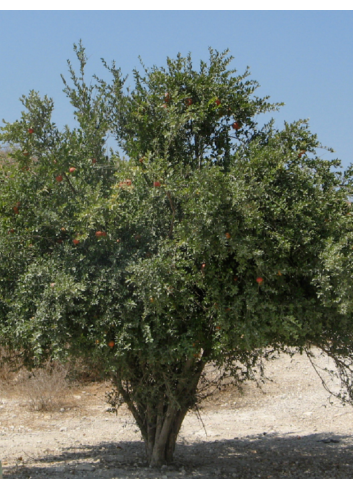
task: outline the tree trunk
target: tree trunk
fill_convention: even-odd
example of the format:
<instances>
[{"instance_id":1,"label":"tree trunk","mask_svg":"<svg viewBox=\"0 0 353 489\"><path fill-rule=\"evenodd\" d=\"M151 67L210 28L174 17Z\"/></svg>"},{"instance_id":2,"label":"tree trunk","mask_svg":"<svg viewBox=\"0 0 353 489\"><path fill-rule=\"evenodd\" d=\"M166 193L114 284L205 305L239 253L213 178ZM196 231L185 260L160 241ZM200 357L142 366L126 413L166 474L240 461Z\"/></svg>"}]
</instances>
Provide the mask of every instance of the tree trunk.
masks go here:
<instances>
[{"instance_id":1,"label":"tree trunk","mask_svg":"<svg viewBox=\"0 0 353 489\"><path fill-rule=\"evenodd\" d=\"M188 410L187 408L179 409L168 407L163 420L157 420L157 426L154 432L150 432L151 437L146 440L146 454L150 466L158 467L172 463L177 437L186 414Z\"/></svg>"},{"instance_id":2,"label":"tree trunk","mask_svg":"<svg viewBox=\"0 0 353 489\"><path fill-rule=\"evenodd\" d=\"M173 394L179 403L179 407L175 407L175 404L167 397L167 403L163 402L162 409L152 412L152 419L150 419L152 429L148 434L152 437L146 440L147 454L148 461L151 466L157 466L166 465L172 463L177 439L182 423L188 411L195 404L195 396L200 376L203 370L205 363L202 359L197 361L189 359L185 364L183 375L175 389Z\"/></svg>"},{"instance_id":3,"label":"tree trunk","mask_svg":"<svg viewBox=\"0 0 353 489\"><path fill-rule=\"evenodd\" d=\"M177 439L182 423L188 411L195 403L195 397L199 379L205 364L203 360L188 359L184 365L183 370L175 384L175 376L172 381L162 369L162 373L158 372L158 378L164 382L158 382L158 386L152 395L140 397L143 383L138 381L130 382L128 386L116 378L116 387L132 413L144 439L147 458L149 465L156 467L172 463Z\"/></svg>"}]
</instances>

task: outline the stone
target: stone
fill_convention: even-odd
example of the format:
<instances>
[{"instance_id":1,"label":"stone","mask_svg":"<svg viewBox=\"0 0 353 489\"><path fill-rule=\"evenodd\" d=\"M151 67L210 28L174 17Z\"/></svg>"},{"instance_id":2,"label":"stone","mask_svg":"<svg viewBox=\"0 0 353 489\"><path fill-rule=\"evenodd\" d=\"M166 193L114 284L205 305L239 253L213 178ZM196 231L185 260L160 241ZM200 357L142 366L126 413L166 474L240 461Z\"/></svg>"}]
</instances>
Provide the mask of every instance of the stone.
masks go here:
<instances>
[{"instance_id":1,"label":"stone","mask_svg":"<svg viewBox=\"0 0 353 489\"><path fill-rule=\"evenodd\" d=\"M88 464L81 464L83 465L76 466L76 469L80 471L94 471L95 469L94 465Z\"/></svg>"},{"instance_id":2,"label":"stone","mask_svg":"<svg viewBox=\"0 0 353 489\"><path fill-rule=\"evenodd\" d=\"M105 462L109 462L112 463L116 462L120 462L124 461L124 455L120 455L118 454L116 455L105 455L101 460Z\"/></svg>"}]
</instances>

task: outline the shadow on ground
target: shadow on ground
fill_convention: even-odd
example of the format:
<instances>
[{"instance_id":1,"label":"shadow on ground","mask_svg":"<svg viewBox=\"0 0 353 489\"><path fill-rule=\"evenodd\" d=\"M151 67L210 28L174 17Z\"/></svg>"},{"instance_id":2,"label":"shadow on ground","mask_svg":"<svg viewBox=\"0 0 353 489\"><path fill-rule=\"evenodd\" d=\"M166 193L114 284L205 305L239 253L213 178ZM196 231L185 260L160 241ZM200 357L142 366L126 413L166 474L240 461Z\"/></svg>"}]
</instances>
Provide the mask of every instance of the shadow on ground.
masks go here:
<instances>
[{"instance_id":1,"label":"shadow on ground","mask_svg":"<svg viewBox=\"0 0 353 489\"><path fill-rule=\"evenodd\" d=\"M23 478L42 479L87 478L91 479L126 478L242 478L246 479L261 478L353 478L353 437L339 436L330 433L322 433L299 437L293 434L277 435L272 433L240 438L187 444L181 441L178 445L175 454L175 461L172 466L155 469L149 468L144 458L144 444L140 442L103 443L96 445L85 445L64 447L59 455L50 454L36 458L23 455L23 460L18 460L17 464L4 467L4 478L11 479Z\"/></svg>"}]
</instances>

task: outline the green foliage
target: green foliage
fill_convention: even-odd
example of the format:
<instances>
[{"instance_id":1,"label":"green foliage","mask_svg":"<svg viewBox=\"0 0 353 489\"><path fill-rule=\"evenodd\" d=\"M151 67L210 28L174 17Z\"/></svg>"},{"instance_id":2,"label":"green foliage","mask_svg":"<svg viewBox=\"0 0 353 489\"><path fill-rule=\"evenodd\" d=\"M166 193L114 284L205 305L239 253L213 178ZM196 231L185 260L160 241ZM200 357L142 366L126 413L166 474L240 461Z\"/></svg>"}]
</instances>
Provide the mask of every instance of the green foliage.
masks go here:
<instances>
[{"instance_id":1,"label":"green foliage","mask_svg":"<svg viewBox=\"0 0 353 489\"><path fill-rule=\"evenodd\" d=\"M38 363L49 357L87 356L100 362L107 373L114 374L119 391L132 411L147 441L149 434L142 413L161 409L165 416L171 404L187 411L195 402L196 385L205 363L212 361L225 368L239 380L251 374L251 368L268 347L280 351L289 346L302 349L315 344L336 357L352 358L352 262L353 230L349 199L352 192L351 168L343 175L330 169L340 164L315 156L320 144L305 120L287 124L279 131L272 121L259 130L254 116L280 107L252 95L259 84L227 68L233 58L210 49L210 63L201 62L199 71L194 70L190 56L167 60L167 67L134 72L134 89L125 91L121 71L104 63L112 76L111 84L97 78L94 87L84 82L85 54L82 44L74 47L81 67L78 78L69 62L73 89L63 80L80 127L59 131L51 121L53 101L34 92L21 99L26 109L20 121L4 124L0 140L11 145L14 164L0 169L0 336L5 344L23 351L29 363ZM130 159L122 159L116 154L105 155L107 135L112 133Z\"/></svg>"}]
</instances>

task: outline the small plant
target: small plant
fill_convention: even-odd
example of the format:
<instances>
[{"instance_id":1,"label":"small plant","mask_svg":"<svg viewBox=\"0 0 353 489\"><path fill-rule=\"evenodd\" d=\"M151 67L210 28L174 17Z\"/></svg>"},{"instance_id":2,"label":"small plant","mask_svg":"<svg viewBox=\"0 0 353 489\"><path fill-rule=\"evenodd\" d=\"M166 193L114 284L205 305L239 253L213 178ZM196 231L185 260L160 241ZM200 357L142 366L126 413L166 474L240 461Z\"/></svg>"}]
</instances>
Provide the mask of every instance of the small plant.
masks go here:
<instances>
[{"instance_id":1,"label":"small plant","mask_svg":"<svg viewBox=\"0 0 353 489\"><path fill-rule=\"evenodd\" d=\"M118 414L118 410L121 405L125 403L121 395L117 389L115 388L114 388L110 391L106 392L105 397L106 403L110 405L111 407L107 409L107 411L113 413Z\"/></svg>"}]
</instances>

